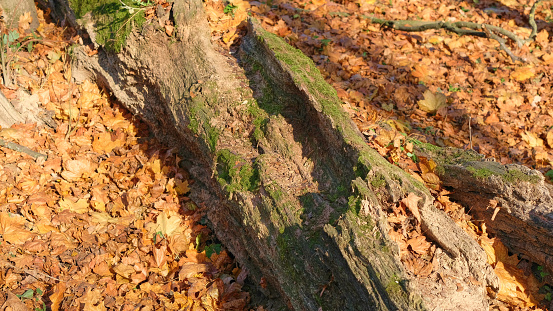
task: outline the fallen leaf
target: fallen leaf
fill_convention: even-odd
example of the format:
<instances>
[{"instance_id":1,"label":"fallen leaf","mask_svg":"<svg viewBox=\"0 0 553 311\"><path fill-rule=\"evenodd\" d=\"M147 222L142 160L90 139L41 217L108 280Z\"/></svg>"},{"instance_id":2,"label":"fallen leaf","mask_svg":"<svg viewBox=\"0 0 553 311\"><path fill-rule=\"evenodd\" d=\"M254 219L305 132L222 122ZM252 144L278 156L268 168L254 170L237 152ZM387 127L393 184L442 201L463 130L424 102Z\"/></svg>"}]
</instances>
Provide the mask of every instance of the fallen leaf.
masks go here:
<instances>
[{"instance_id":1,"label":"fallen leaf","mask_svg":"<svg viewBox=\"0 0 553 311\"><path fill-rule=\"evenodd\" d=\"M418 207L418 203L421 199L422 198L413 193L409 193L409 195L405 198L401 200L412 213L418 221L420 223L421 223L421 219L420 212Z\"/></svg>"},{"instance_id":2,"label":"fallen leaf","mask_svg":"<svg viewBox=\"0 0 553 311\"><path fill-rule=\"evenodd\" d=\"M64 298L64 294L66 287L66 286L64 282L60 282L55 285L54 286L52 290L53 293L49 296L49 298L52 304L51 305L51 309L52 311L56 311L60 310L61 302L62 302Z\"/></svg>"},{"instance_id":3,"label":"fallen leaf","mask_svg":"<svg viewBox=\"0 0 553 311\"><path fill-rule=\"evenodd\" d=\"M551 129L547 132L546 137L546 141L549 147L552 148L553 148L553 129Z\"/></svg>"},{"instance_id":4,"label":"fallen leaf","mask_svg":"<svg viewBox=\"0 0 553 311\"><path fill-rule=\"evenodd\" d=\"M414 251L419 254L426 254L431 245L431 243L427 242L425 237L421 235L420 235L416 237L408 240L407 242L413 251Z\"/></svg>"},{"instance_id":5,"label":"fallen leaf","mask_svg":"<svg viewBox=\"0 0 553 311\"><path fill-rule=\"evenodd\" d=\"M521 133L521 136L524 141L531 147L534 147L543 146L543 140L541 139L535 134L531 132L527 131Z\"/></svg>"},{"instance_id":6,"label":"fallen leaf","mask_svg":"<svg viewBox=\"0 0 553 311\"><path fill-rule=\"evenodd\" d=\"M519 82L525 81L526 80L532 78L535 74L534 68L531 66L525 66L517 69L513 72L511 74L511 78Z\"/></svg>"},{"instance_id":7,"label":"fallen leaf","mask_svg":"<svg viewBox=\"0 0 553 311\"><path fill-rule=\"evenodd\" d=\"M430 113L435 113L439 109L443 107L447 107L446 96L440 92L434 93L427 89L423 95L424 99L418 101L418 105L421 110Z\"/></svg>"}]
</instances>

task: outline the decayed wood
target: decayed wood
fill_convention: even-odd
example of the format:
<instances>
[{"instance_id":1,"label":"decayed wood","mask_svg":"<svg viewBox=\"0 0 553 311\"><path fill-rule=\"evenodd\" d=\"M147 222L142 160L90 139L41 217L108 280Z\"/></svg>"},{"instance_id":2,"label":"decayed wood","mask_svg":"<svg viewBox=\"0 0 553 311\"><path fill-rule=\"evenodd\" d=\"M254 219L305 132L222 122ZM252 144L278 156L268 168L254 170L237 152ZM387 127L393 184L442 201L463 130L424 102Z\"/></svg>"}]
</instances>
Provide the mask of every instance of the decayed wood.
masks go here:
<instances>
[{"instance_id":1,"label":"decayed wood","mask_svg":"<svg viewBox=\"0 0 553 311\"><path fill-rule=\"evenodd\" d=\"M436 161L442 168L438 170L444 186L452 190L451 198L465 206L475 215L475 220L485 222L488 231L498 236L511 252L521 254L529 260L546 267L549 273L553 272L553 186L545 182L543 175L539 172L520 165L505 165L492 161L483 161L483 156L472 151L468 151L452 148L443 149L423 148L422 152Z\"/></svg>"},{"instance_id":2,"label":"decayed wood","mask_svg":"<svg viewBox=\"0 0 553 311\"><path fill-rule=\"evenodd\" d=\"M175 1L172 14L178 30L176 40L168 38L151 23L132 33L121 53L113 54L101 49L92 57L77 49L74 73L94 77L131 111L145 120L160 139L183 152L183 162L197 182L192 187L193 200L208 208L208 215L218 237L250 273L249 279L256 285L264 278L269 286L258 289L275 301L274 309L283 304L294 310L372 310L460 309L487 310L486 287L497 290L497 279L488 265L483 250L450 219L432 205L433 199L423 186L400 169L390 164L366 145L360 133L344 111L335 91L326 83L312 61L277 37L265 31L252 19L241 49L239 66L232 59L217 53L211 45L207 22L203 16L201 0ZM388 226L383 209L397 203L411 192L421 197L419 206L423 231L445 251L436 251L435 273L423 280L411 277L399 263L397 246L388 238ZM74 23L75 19L65 0L48 1L65 18ZM94 32L92 15L82 22L87 31ZM377 178L383 183L370 183Z\"/></svg>"}]
</instances>

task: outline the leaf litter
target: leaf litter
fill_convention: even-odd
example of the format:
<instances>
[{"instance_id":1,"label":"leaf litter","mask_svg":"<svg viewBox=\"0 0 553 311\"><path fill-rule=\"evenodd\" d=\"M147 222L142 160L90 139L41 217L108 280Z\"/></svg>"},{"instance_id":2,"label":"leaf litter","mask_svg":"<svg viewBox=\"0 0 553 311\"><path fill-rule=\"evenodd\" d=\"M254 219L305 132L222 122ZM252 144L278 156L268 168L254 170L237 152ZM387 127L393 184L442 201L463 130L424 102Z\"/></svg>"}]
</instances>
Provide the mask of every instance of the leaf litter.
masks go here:
<instances>
[{"instance_id":1,"label":"leaf litter","mask_svg":"<svg viewBox=\"0 0 553 311\"><path fill-rule=\"evenodd\" d=\"M529 61L525 64L514 63L494 40L450 34L443 30L431 30L414 33L401 32L371 24L366 15L395 20L450 20L492 24L527 38L531 31L525 26L533 1L457 1L349 0L343 1L309 0L230 1L240 14L230 16L223 11L220 2L207 0L203 2L208 13L213 39L229 50L236 49L240 42L237 28L243 27L243 14L250 14L259 19L265 29L278 35L312 59L326 79L336 89L345 109L367 139L368 144L391 162L402 168L428 187L435 198L435 205L446 212L485 249L501 283L500 290L492 306L493 310L536 309L552 302L553 290L545 282L546 272L537 277L533 265L509 253L498 239L488 237L484 224L474 224L462 205L449 201L448 192L441 188L434 161L413 155L413 141L474 150L503 164L519 163L541 171L553 182L553 117L551 72L553 64L552 23L541 23L535 40L513 50L519 56ZM419 278L432 274L432 259L436 246L427 241L421 231L416 196L411 194L388 210L389 235L399 246L400 256L408 271ZM550 21L553 9L543 3L536 12L536 21Z\"/></svg>"},{"instance_id":2,"label":"leaf litter","mask_svg":"<svg viewBox=\"0 0 553 311\"><path fill-rule=\"evenodd\" d=\"M72 43L79 42L79 38L72 29L62 29L46 21L43 12L39 10L40 22L38 32L42 37L29 52L9 52L14 59L10 68L18 72L15 85L0 88L9 100L17 100L21 90L36 96L44 108L54 112L55 128L39 127L34 124L20 124L0 129L1 139L28 147L48 156L36 159L24 153L0 147L0 292L0 306L17 310L145 310L245 310L249 302L249 294L241 289L248 272L240 268L225 248L218 244L205 222L206 209L189 199L191 180L188 172L179 166L180 159L175 149L167 149L151 137L147 126L114 102L94 84L88 81L78 85L71 82L69 54L65 53Z\"/></svg>"}]
</instances>

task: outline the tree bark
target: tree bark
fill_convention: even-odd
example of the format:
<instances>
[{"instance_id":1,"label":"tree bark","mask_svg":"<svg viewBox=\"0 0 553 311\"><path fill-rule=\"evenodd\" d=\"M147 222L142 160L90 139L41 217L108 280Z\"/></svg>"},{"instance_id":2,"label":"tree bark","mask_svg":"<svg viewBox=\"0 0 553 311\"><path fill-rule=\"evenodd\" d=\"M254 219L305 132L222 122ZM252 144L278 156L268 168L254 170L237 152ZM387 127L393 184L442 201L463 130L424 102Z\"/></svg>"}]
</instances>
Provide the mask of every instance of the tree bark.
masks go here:
<instances>
[{"instance_id":1,"label":"tree bark","mask_svg":"<svg viewBox=\"0 0 553 311\"><path fill-rule=\"evenodd\" d=\"M176 0L171 8L178 34L170 39L150 21L130 33L120 53L110 52L100 46L98 54L88 57L82 49L77 49L73 71L77 76L92 77L102 84L132 112L146 121L162 141L181 150L184 158L183 162L195 180L192 199L208 208L208 216L218 237L250 273L250 278L256 285L266 281L267 287L258 287L266 299L265 305L277 309L282 305L295 310L415 310L429 309L460 310L487 310L486 288L497 290L498 282L481 248L444 213L433 206L433 199L425 187L402 170L392 165L367 146L362 136L344 111L334 89L327 84L311 60L276 36L263 30L255 20L250 20L238 60L218 52L211 44L209 29L199 0ZM435 253L433 275L423 279L410 276L399 261L398 248L388 235L389 229L384 210L406 197L411 192L422 198L418 204L424 233L443 250ZM48 1L60 16L77 25L77 19L66 0ZM80 25L95 39L94 15L80 16Z\"/></svg>"},{"instance_id":2,"label":"tree bark","mask_svg":"<svg viewBox=\"0 0 553 311\"><path fill-rule=\"evenodd\" d=\"M501 239L511 252L522 255L525 259L543 266L551 273L553 268L553 186L546 183L542 174L538 171L519 165L503 165L494 161L484 161L483 156L472 151L466 151L454 148L437 149L433 146L424 144L419 147L419 155L432 158L439 166L438 171L444 186L452 191L451 198L463 205L471 209L477 221L485 223L488 231Z\"/></svg>"}]
</instances>

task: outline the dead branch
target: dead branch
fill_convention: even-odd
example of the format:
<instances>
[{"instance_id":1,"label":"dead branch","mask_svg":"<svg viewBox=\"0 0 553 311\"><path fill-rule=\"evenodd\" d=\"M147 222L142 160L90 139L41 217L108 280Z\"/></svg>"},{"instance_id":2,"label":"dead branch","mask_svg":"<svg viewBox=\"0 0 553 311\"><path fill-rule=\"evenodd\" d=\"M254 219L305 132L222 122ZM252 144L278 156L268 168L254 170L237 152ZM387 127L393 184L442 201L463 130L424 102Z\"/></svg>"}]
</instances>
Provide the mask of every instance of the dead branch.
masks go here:
<instances>
[{"instance_id":1,"label":"dead branch","mask_svg":"<svg viewBox=\"0 0 553 311\"><path fill-rule=\"evenodd\" d=\"M537 33L537 25L535 21L535 11L542 0L538 0L533 5L529 17L529 23L532 28L532 31L527 40L522 39L515 34L503 28L492 25L461 21L456 22L436 21L391 20L387 20L365 15L361 16L373 22L384 26L398 30L410 32L419 32L431 29L445 29L460 35L469 35L492 39L496 41L500 44L500 48L508 54L514 62L518 61L525 62L526 60L513 54L513 53L506 44L506 40L498 35L503 35L516 43L518 47L522 47L526 43L534 40Z\"/></svg>"},{"instance_id":2,"label":"dead branch","mask_svg":"<svg viewBox=\"0 0 553 311\"><path fill-rule=\"evenodd\" d=\"M24 146L20 145L16 143L9 142L2 139L0 139L0 145L1 147L5 147L12 150L25 153L36 159L40 157L45 157L43 158L47 159L47 155L36 152Z\"/></svg>"}]
</instances>

